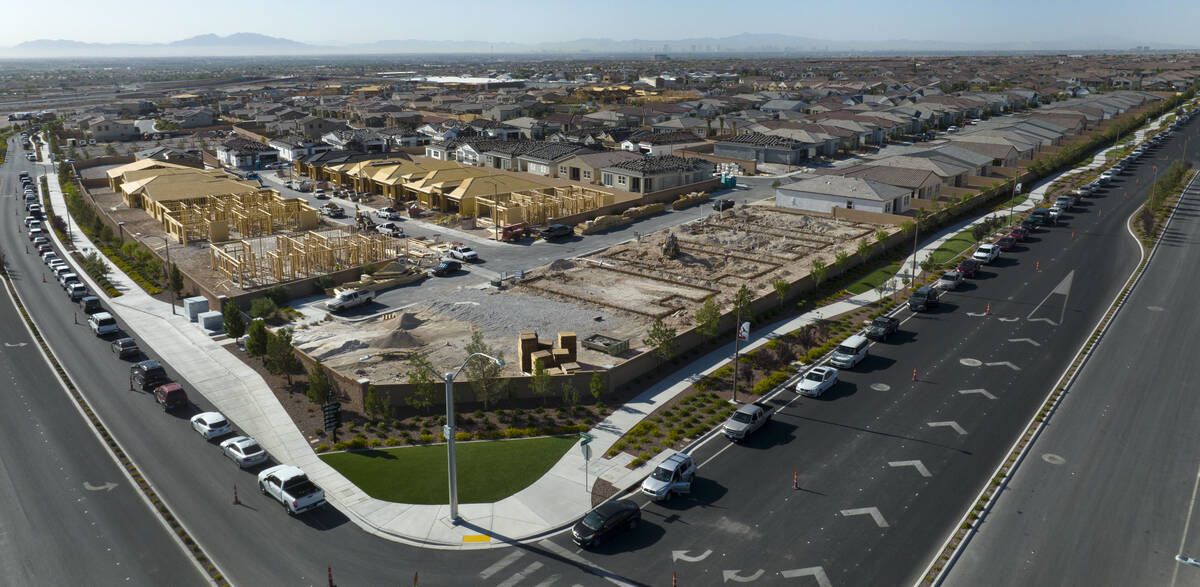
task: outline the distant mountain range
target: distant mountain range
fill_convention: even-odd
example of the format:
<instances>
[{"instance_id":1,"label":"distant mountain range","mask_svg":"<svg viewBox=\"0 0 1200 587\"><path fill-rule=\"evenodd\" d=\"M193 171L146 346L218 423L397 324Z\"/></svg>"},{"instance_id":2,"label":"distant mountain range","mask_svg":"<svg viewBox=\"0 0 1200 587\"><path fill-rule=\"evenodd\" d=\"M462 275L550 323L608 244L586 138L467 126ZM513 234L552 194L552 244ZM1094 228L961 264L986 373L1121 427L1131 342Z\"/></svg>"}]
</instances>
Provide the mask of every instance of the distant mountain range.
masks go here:
<instances>
[{"instance_id":1,"label":"distant mountain range","mask_svg":"<svg viewBox=\"0 0 1200 587\"><path fill-rule=\"evenodd\" d=\"M1 58L247 56L390 54L663 54L675 56L738 54L947 54L980 52L1127 51L1146 45L1152 50L1194 50L1196 46L1156 43L1152 44L1128 39L1085 37L1038 42L979 43L923 40L836 41L769 33L745 33L721 38L707 37L670 40L589 38L558 42L525 43L474 41L387 40L348 44L313 44L253 33L238 33L226 36L206 34L168 43L91 43L68 40L35 40L0 49Z\"/></svg>"}]
</instances>

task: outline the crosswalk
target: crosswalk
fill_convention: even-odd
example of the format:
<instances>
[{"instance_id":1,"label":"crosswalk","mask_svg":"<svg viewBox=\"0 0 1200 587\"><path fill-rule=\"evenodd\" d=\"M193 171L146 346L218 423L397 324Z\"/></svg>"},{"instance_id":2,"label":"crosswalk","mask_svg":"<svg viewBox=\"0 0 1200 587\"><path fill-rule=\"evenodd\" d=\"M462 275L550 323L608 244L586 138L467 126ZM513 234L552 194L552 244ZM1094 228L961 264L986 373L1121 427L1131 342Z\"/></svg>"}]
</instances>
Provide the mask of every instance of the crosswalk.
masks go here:
<instances>
[{"instance_id":1,"label":"crosswalk","mask_svg":"<svg viewBox=\"0 0 1200 587\"><path fill-rule=\"evenodd\" d=\"M495 552L505 552L504 556L478 573L479 583L499 587L584 587L584 585L570 580L560 583L563 578L562 573L558 572L544 563L533 559L538 557L535 550L545 550L552 558L567 559L587 566L590 572L598 578L602 578L608 583L620 586L630 586L628 582L605 570L591 563L571 550L558 545L549 540L544 540L528 551L518 547Z\"/></svg>"}]
</instances>

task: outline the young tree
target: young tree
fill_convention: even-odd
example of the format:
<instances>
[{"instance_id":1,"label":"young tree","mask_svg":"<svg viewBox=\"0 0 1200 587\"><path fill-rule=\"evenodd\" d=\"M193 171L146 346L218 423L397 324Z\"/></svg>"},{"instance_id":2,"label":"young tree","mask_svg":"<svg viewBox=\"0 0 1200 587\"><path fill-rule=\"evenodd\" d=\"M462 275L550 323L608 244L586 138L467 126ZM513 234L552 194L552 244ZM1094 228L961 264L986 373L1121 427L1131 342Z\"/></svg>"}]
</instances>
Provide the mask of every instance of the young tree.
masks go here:
<instances>
[{"instance_id":1,"label":"young tree","mask_svg":"<svg viewBox=\"0 0 1200 587\"><path fill-rule=\"evenodd\" d=\"M872 243L865 239L859 241L856 252L858 253L860 260L866 261L873 249Z\"/></svg>"},{"instance_id":2,"label":"young tree","mask_svg":"<svg viewBox=\"0 0 1200 587\"><path fill-rule=\"evenodd\" d=\"M484 404L484 408L488 409L491 405L503 398L507 391L508 380L500 378L502 367L489 359L481 357L470 360L463 369L478 400ZM491 348L484 341L481 331L475 330L472 334L471 341L467 344L465 349L468 356L475 353L484 353L503 361L503 355L497 350Z\"/></svg>"},{"instance_id":3,"label":"young tree","mask_svg":"<svg viewBox=\"0 0 1200 587\"><path fill-rule=\"evenodd\" d=\"M751 318L750 313L750 305L753 300L753 294L745 284L739 287L732 300L734 314L738 317L739 322L743 321L747 321Z\"/></svg>"},{"instance_id":4,"label":"young tree","mask_svg":"<svg viewBox=\"0 0 1200 587\"><path fill-rule=\"evenodd\" d=\"M822 259L816 259L812 261L810 275L814 282L814 287L819 287L825 278L827 270L827 265Z\"/></svg>"},{"instance_id":5,"label":"young tree","mask_svg":"<svg viewBox=\"0 0 1200 587\"><path fill-rule=\"evenodd\" d=\"M228 336L234 339L241 338L246 332L246 325L240 310L232 300L227 300L223 309L223 326L225 331Z\"/></svg>"},{"instance_id":6,"label":"young tree","mask_svg":"<svg viewBox=\"0 0 1200 587\"><path fill-rule=\"evenodd\" d=\"M170 270L169 288L178 297L184 286L183 275L176 263L172 263Z\"/></svg>"},{"instance_id":7,"label":"young tree","mask_svg":"<svg viewBox=\"0 0 1200 587\"><path fill-rule=\"evenodd\" d=\"M276 375L282 374L286 376L287 385L291 384L290 375L298 371L301 365L294 353L292 345L292 334L290 329L280 329L267 343L266 366L269 372Z\"/></svg>"},{"instance_id":8,"label":"young tree","mask_svg":"<svg viewBox=\"0 0 1200 587\"><path fill-rule=\"evenodd\" d=\"M839 265L844 267L845 263L849 259L849 255L845 250L840 250L835 253L835 264Z\"/></svg>"},{"instance_id":9,"label":"young tree","mask_svg":"<svg viewBox=\"0 0 1200 587\"><path fill-rule=\"evenodd\" d=\"M886 242L889 236L887 232L881 229L875 233L875 245L879 252L882 252L886 244Z\"/></svg>"},{"instance_id":10,"label":"young tree","mask_svg":"<svg viewBox=\"0 0 1200 587\"><path fill-rule=\"evenodd\" d=\"M594 371L589 382L589 390L595 401L598 403L606 387L604 379L599 370Z\"/></svg>"},{"instance_id":11,"label":"young tree","mask_svg":"<svg viewBox=\"0 0 1200 587\"><path fill-rule=\"evenodd\" d=\"M542 360L536 360L534 366L532 377L529 384L533 395L543 399L545 405L547 397L552 393L552 377L545 367Z\"/></svg>"},{"instance_id":12,"label":"young tree","mask_svg":"<svg viewBox=\"0 0 1200 587\"><path fill-rule=\"evenodd\" d=\"M565 405L571 408L579 404L579 392L573 383L571 378L567 377L563 381L560 387L561 396Z\"/></svg>"},{"instance_id":13,"label":"young tree","mask_svg":"<svg viewBox=\"0 0 1200 587\"><path fill-rule=\"evenodd\" d=\"M424 358L419 354L415 353L409 356L409 369L407 373L407 382L415 387L411 396L406 398L406 402L411 406L425 412L432 406L437 390L436 381L430 371L425 367Z\"/></svg>"},{"instance_id":14,"label":"young tree","mask_svg":"<svg viewBox=\"0 0 1200 587\"><path fill-rule=\"evenodd\" d=\"M779 306L782 307L784 301L790 291L791 283L785 279L780 278L772 280L771 284L777 296Z\"/></svg>"},{"instance_id":15,"label":"young tree","mask_svg":"<svg viewBox=\"0 0 1200 587\"><path fill-rule=\"evenodd\" d=\"M308 376L308 385L306 393L307 397L315 404L321 405L327 402L332 392L332 384L322 363L318 358L309 371Z\"/></svg>"},{"instance_id":16,"label":"young tree","mask_svg":"<svg viewBox=\"0 0 1200 587\"><path fill-rule=\"evenodd\" d=\"M264 364L269 342L273 336L271 332L267 329L264 321L260 320L252 320L249 325L248 330L248 338L245 344L247 354L252 357L256 357L263 358Z\"/></svg>"},{"instance_id":17,"label":"young tree","mask_svg":"<svg viewBox=\"0 0 1200 587\"><path fill-rule=\"evenodd\" d=\"M661 317L657 318L648 331L646 336L643 340L644 344L651 348L655 356L661 361L668 359L673 355L676 334L676 330L665 325Z\"/></svg>"},{"instance_id":18,"label":"young tree","mask_svg":"<svg viewBox=\"0 0 1200 587\"><path fill-rule=\"evenodd\" d=\"M705 300L700 308L698 308L695 314L696 330L705 337L710 338L716 335L721 314L720 309L715 300L715 296L710 296Z\"/></svg>"},{"instance_id":19,"label":"young tree","mask_svg":"<svg viewBox=\"0 0 1200 587\"><path fill-rule=\"evenodd\" d=\"M374 385L368 385L367 395L364 399L364 410L368 416L379 419L387 417L389 412L388 405Z\"/></svg>"}]
</instances>

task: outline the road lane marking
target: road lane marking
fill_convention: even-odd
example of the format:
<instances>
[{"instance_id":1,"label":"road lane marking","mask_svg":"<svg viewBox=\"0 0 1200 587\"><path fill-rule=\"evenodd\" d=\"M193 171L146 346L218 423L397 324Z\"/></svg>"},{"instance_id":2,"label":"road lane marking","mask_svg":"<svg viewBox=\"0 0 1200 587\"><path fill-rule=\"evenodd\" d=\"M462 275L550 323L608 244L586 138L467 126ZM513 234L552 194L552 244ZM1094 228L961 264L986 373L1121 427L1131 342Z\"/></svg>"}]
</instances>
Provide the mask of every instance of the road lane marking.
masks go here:
<instances>
[{"instance_id":1,"label":"road lane marking","mask_svg":"<svg viewBox=\"0 0 1200 587\"><path fill-rule=\"evenodd\" d=\"M739 583L746 583L754 581L758 579L765 573L765 569L758 569L755 573L749 576L743 576L740 574L740 570L723 570L723 582L728 582L732 580Z\"/></svg>"},{"instance_id":2,"label":"road lane marking","mask_svg":"<svg viewBox=\"0 0 1200 587\"><path fill-rule=\"evenodd\" d=\"M84 488L89 491L104 491L111 492L112 489L116 488L119 484L112 482L106 482L98 485L94 485L89 482L84 482L83 485Z\"/></svg>"},{"instance_id":3,"label":"road lane marking","mask_svg":"<svg viewBox=\"0 0 1200 587\"><path fill-rule=\"evenodd\" d=\"M910 466L916 469L921 476L926 478L931 477L931 473L920 460L909 460L905 461L896 461L888 462L888 466L896 468L901 467L908 467Z\"/></svg>"},{"instance_id":4,"label":"road lane marking","mask_svg":"<svg viewBox=\"0 0 1200 587\"><path fill-rule=\"evenodd\" d=\"M888 528L889 524L885 520L877 507L867 507L863 508L845 509L840 511L841 515L848 517L858 515L870 515L879 528Z\"/></svg>"},{"instance_id":5,"label":"road lane marking","mask_svg":"<svg viewBox=\"0 0 1200 587\"><path fill-rule=\"evenodd\" d=\"M1200 468L1198 468L1197 474L1188 508L1188 512L1185 520L1185 524L1181 538L1180 545L1178 551L1181 555L1186 542L1191 520L1194 512L1194 508L1196 500L1197 492L1200 488ZM1176 565L1172 575L1171 587L1176 584L1178 573L1178 565Z\"/></svg>"},{"instance_id":6,"label":"road lane marking","mask_svg":"<svg viewBox=\"0 0 1200 587\"><path fill-rule=\"evenodd\" d=\"M561 574L554 574L545 580L537 584L535 587L548 587L556 582L561 578Z\"/></svg>"},{"instance_id":7,"label":"road lane marking","mask_svg":"<svg viewBox=\"0 0 1200 587\"><path fill-rule=\"evenodd\" d=\"M1039 343L1034 340L1030 338L1015 338L1013 339L1008 339L1008 342L1025 342L1030 344L1036 347L1041 347L1040 343Z\"/></svg>"},{"instance_id":8,"label":"road lane marking","mask_svg":"<svg viewBox=\"0 0 1200 587\"><path fill-rule=\"evenodd\" d=\"M793 569L780 571L780 575L786 579L809 576L813 577L816 580L818 587L833 587L823 567L818 566L800 569Z\"/></svg>"},{"instance_id":9,"label":"road lane marking","mask_svg":"<svg viewBox=\"0 0 1200 587\"><path fill-rule=\"evenodd\" d=\"M624 587L632 587L633 584L625 580L615 573L599 566L578 554L560 546L549 539L545 539L538 543L539 546L559 556L575 563L588 572L592 574L603 578L610 583Z\"/></svg>"},{"instance_id":10,"label":"road lane marking","mask_svg":"<svg viewBox=\"0 0 1200 587\"><path fill-rule=\"evenodd\" d=\"M1006 366L1016 371L1022 370L1017 366L1011 362L1005 361L1001 362L990 362L983 364L990 367L993 366Z\"/></svg>"},{"instance_id":11,"label":"road lane marking","mask_svg":"<svg viewBox=\"0 0 1200 587\"><path fill-rule=\"evenodd\" d=\"M999 321L1004 322L1009 322L1018 321L1020 317L1013 317L1011 318L998 318Z\"/></svg>"},{"instance_id":12,"label":"road lane marking","mask_svg":"<svg viewBox=\"0 0 1200 587\"><path fill-rule=\"evenodd\" d=\"M960 364L970 367L977 367L982 365L982 361L972 358L963 358L959 360Z\"/></svg>"},{"instance_id":13,"label":"road lane marking","mask_svg":"<svg viewBox=\"0 0 1200 587\"><path fill-rule=\"evenodd\" d=\"M539 570L544 566L543 563L535 561L523 569L497 585L497 587L512 587Z\"/></svg>"},{"instance_id":14,"label":"road lane marking","mask_svg":"<svg viewBox=\"0 0 1200 587\"><path fill-rule=\"evenodd\" d=\"M997 397L984 389L968 389L966 390L959 390L958 393L963 395L976 394L981 395L991 400L995 400Z\"/></svg>"},{"instance_id":15,"label":"road lane marking","mask_svg":"<svg viewBox=\"0 0 1200 587\"><path fill-rule=\"evenodd\" d=\"M1071 270L1067 275L1027 316L1027 320L1032 321L1044 321L1056 326L1062 323L1065 316L1065 311L1068 300L1073 277L1075 271ZM1057 323L1051 320L1044 318L1033 319L1033 316L1049 298L1054 295L1060 295L1064 296L1062 308L1060 312L1060 317Z\"/></svg>"},{"instance_id":16,"label":"road lane marking","mask_svg":"<svg viewBox=\"0 0 1200 587\"><path fill-rule=\"evenodd\" d=\"M509 554L494 564L479 573L479 577L485 580L489 578L493 575L499 572L517 560L524 556L525 553L521 551L514 551Z\"/></svg>"},{"instance_id":17,"label":"road lane marking","mask_svg":"<svg viewBox=\"0 0 1200 587\"><path fill-rule=\"evenodd\" d=\"M960 435L966 435L967 433L957 422L953 421L944 421L940 422L930 422L926 425L932 428L933 427L949 427L956 431Z\"/></svg>"},{"instance_id":18,"label":"road lane marking","mask_svg":"<svg viewBox=\"0 0 1200 587\"><path fill-rule=\"evenodd\" d=\"M702 554L694 556L689 555L690 551L688 550L678 550L672 551L672 563L681 560L687 562L700 562L712 554L713 550L709 549L703 552Z\"/></svg>"}]
</instances>

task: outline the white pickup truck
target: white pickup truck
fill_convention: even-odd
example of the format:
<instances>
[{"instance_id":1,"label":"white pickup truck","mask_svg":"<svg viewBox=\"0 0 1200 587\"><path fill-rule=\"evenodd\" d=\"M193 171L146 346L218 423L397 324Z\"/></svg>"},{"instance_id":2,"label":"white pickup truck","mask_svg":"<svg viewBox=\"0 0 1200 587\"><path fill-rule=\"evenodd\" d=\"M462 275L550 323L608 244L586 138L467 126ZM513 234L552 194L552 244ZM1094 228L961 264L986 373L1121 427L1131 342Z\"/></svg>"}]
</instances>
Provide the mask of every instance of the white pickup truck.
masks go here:
<instances>
[{"instance_id":1,"label":"white pickup truck","mask_svg":"<svg viewBox=\"0 0 1200 587\"><path fill-rule=\"evenodd\" d=\"M371 290L362 290L347 289L335 291L335 297L324 304L328 310L336 312L364 304L375 298L375 292Z\"/></svg>"},{"instance_id":2,"label":"white pickup truck","mask_svg":"<svg viewBox=\"0 0 1200 587\"><path fill-rule=\"evenodd\" d=\"M470 263L478 260L478 253L470 247L465 245L457 245L449 247L448 251L448 255L454 259L457 260Z\"/></svg>"},{"instance_id":3,"label":"white pickup truck","mask_svg":"<svg viewBox=\"0 0 1200 587\"><path fill-rule=\"evenodd\" d=\"M294 515L319 507L325 503L323 491L311 482L303 471L295 466L287 465L276 465L260 472L258 476L258 487L261 492L274 498L282 504L289 514Z\"/></svg>"},{"instance_id":4,"label":"white pickup truck","mask_svg":"<svg viewBox=\"0 0 1200 587\"><path fill-rule=\"evenodd\" d=\"M723 425L722 432L728 438L736 442L744 439L771 419L772 409L767 403L756 403L742 405Z\"/></svg>"}]
</instances>

